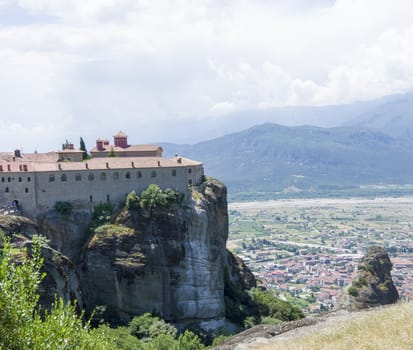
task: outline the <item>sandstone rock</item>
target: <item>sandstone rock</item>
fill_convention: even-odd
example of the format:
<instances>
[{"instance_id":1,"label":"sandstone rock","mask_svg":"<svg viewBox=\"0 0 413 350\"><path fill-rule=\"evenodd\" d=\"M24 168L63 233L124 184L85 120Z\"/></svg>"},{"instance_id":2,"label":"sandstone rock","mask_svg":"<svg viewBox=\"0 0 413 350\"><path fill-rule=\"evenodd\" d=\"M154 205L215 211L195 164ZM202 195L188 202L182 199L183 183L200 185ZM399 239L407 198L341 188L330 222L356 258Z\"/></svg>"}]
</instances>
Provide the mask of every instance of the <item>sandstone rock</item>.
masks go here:
<instances>
[{"instance_id":1,"label":"sandstone rock","mask_svg":"<svg viewBox=\"0 0 413 350\"><path fill-rule=\"evenodd\" d=\"M388 255L382 247L376 246L372 246L361 260L353 277L351 285L345 289L340 298L338 308L344 308L351 311L382 305L395 303L399 298L397 290L393 283L391 275L392 264Z\"/></svg>"}]
</instances>

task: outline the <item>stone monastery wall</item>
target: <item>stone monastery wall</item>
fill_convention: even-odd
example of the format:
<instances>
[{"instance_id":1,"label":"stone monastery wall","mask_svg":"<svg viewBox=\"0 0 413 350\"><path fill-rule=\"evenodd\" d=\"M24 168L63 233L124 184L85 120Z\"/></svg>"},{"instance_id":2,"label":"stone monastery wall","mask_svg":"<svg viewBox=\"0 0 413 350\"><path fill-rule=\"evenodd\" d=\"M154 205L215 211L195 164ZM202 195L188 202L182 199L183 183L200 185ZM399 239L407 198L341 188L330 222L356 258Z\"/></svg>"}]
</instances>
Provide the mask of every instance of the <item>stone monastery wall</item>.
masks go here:
<instances>
[{"instance_id":1,"label":"stone monastery wall","mask_svg":"<svg viewBox=\"0 0 413 350\"><path fill-rule=\"evenodd\" d=\"M34 219L41 213L54 208L56 201L69 201L75 210L86 210L91 212L96 204L110 202L116 205L125 200L127 194L134 190L139 194L151 184L156 184L163 189L171 188L187 195L188 186L197 185L201 182L204 174L203 163L178 156L168 159L162 158L162 147L155 145L128 145L127 136L122 131L114 135L114 145L110 145L108 140L96 140L96 147L90 151L94 158L82 162L83 151L75 150L72 143L66 143L63 151L38 154L30 154L22 155L18 149L14 154L8 153L0 153L0 205L3 209L9 207L18 207L24 215ZM108 157L109 150L113 150L116 156Z\"/></svg>"},{"instance_id":2,"label":"stone monastery wall","mask_svg":"<svg viewBox=\"0 0 413 350\"><path fill-rule=\"evenodd\" d=\"M178 191L187 195L188 186L198 184L202 181L203 169L202 165L192 165L172 167L132 168L64 170L64 162L61 170L38 172L0 172L0 205L5 206L11 205L13 201L17 201L22 210L24 215L35 218L37 214L53 208L57 201L70 201L75 210L92 210L96 204L109 201L116 205L125 199L127 194L134 190L139 194L151 184L155 183L164 190L170 188ZM86 163L80 163L83 167Z\"/></svg>"}]
</instances>

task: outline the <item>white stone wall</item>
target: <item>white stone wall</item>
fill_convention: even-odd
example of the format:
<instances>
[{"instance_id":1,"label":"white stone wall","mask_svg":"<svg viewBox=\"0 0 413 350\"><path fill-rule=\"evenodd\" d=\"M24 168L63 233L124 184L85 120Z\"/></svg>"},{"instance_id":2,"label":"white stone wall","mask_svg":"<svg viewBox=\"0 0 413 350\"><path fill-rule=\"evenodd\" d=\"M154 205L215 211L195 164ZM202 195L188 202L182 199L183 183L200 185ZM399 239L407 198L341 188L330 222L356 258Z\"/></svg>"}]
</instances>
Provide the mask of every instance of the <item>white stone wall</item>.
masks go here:
<instances>
[{"instance_id":1,"label":"white stone wall","mask_svg":"<svg viewBox=\"0 0 413 350\"><path fill-rule=\"evenodd\" d=\"M187 195L189 186L199 184L203 174L203 166L137 168L119 169L105 169L99 170L87 169L79 171L61 171L28 173L4 173L0 176L0 205L9 205L14 199L18 200L23 210L23 214L33 218L39 213L52 209L57 201L70 201L75 209L91 211L96 204L109 201L116 205L125 200L127 194L134 190L139 194L153 182L163 189L171 188ZM4 192L7 186L10 192ZM75 180L80 175L80 181ZM55 181L50 181L53 176ZM5 182L1 182L2 177Z\"/></svg>"}]
</instances>

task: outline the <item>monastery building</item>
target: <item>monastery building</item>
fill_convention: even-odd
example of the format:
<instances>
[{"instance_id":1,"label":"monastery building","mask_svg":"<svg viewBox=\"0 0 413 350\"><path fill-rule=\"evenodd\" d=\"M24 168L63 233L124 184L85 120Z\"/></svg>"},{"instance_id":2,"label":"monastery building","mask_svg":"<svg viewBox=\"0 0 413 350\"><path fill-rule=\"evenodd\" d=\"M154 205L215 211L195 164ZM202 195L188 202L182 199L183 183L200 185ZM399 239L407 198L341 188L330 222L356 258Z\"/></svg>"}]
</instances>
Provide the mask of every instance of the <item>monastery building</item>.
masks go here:
<instances>
[{"instance_id":1,"label":"monastery building","mask_svg":"<svg viewBox=\"0 0 413 350\"><path fill-rule=\"evenodd\" d=\"M23 154L17 149L14 153L0 152L0 207L5 208L19 208L25 216L35 219L40 214L54 208L56 201L70 201L74 210L84 210L91 211L96 204L107 202L117 204L125 200L127 194L134 190L139 194L151 184L156 184L164 190L170 188L186 194L189 186L200 184L204 174L203 163L178 156L168 159L162 157L162 148L157 145L128 145L127 137L124 133L120 132L114 136L114 145L107 140L98 139L94 148L90 151L91 159L83 161L83 151L74 149L72 144L67 144L64 150L56 152Z\"/></svg>"}]
</instances>

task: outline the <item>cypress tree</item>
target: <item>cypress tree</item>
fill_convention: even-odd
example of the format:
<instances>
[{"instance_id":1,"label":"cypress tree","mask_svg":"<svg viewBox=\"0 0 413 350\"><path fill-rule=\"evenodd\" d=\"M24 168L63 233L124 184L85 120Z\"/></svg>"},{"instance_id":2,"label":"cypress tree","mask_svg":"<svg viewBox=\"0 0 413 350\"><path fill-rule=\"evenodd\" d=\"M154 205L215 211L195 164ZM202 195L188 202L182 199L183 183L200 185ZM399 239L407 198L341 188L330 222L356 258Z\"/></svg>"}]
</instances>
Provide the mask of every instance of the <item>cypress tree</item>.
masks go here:
<instances>
[{"instance_id":1,"label":"cypress tree","mask_svg":"<svg viewBox=\"0 0 413 350\"><path fill-rule=\"evenodd\" d=\"M80 150L84 151L83 152L83 160L85 160L89 159L89 155L88 155L84 140L82 139L84 138L80 137Z\"/></svg>"}]
</instances>

